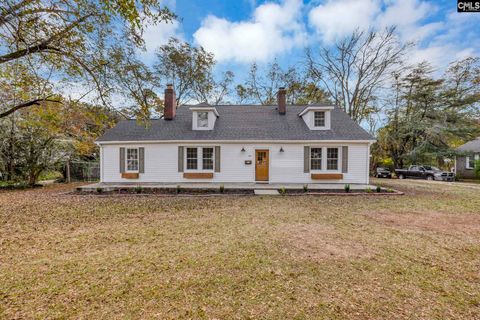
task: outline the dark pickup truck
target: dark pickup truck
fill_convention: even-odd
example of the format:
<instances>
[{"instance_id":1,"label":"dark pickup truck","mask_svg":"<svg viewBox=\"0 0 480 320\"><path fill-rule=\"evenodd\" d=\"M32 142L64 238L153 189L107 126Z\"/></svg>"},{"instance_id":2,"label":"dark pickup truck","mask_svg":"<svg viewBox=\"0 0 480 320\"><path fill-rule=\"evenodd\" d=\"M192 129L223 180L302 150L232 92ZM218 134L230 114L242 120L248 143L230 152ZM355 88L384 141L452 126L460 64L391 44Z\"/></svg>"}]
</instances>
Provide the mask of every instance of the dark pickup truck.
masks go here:
<instances>
[{"instance_id":1,"label":"dark pickup truck","mask_svg":"<svg viewBox=\"0 0 480 320\"><path fill-rule=\"evenodd\" d=\"M444 181L454 181L455 176L454 173L450 172L443 171L435 167L431 166L425 166L413 165L406 169L396 169L395 172L396 176L400 179L410 178L417 179L435 180Z\"/></svg>"}]
</instances>

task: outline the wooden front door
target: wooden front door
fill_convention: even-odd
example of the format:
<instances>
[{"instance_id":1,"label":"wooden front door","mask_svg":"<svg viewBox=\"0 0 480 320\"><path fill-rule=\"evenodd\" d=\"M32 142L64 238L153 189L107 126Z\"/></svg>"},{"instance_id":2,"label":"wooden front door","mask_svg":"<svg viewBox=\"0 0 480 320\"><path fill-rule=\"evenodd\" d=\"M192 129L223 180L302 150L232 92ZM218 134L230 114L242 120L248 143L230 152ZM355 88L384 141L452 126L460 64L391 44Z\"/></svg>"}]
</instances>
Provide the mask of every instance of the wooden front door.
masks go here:
<instances>
[{"instance_id":1,"label":"wooden front door","mask_svg":"<svg viewBox=\"0 0 480 320\"><path fill-rule=\"evenodd\" d=\"M267 150L256 150L255 153L255 164L256 162L255 171L255 175L256 181L268 181L269 179L269 151Z\"/></svg>"}]
</instances>

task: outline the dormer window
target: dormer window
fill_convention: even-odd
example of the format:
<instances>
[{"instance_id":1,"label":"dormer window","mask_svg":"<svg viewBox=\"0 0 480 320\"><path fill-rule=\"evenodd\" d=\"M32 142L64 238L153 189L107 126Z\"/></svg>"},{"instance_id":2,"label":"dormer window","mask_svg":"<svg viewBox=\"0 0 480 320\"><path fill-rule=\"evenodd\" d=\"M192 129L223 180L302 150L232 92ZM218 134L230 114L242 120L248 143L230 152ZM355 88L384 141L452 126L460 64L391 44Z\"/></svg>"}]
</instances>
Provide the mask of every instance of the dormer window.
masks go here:
<instances>
[{"instance_id":1,"label":"dormer window","mask_svg":"<svg viewBox=\"0 0 480 320\"><path fill-rule=\"evenodd\" d=\"M317 127L325 127L325 112L323 111L315 111L314 114L314 126Z\"/></svg>"},{"instance_id":2,"label":"dormer window","mask_svg":"<svg viewBox=\"0 0 480 320\"><path fill-rule=\"evenodd\" d=\"M200 105L189 108L192 112L192 130L213 130L217 119L220 116L215 107L204 104L200 104Z\"/></svg>"},{"instance_id":3,"label":"dormer window","mask_svg":"<svg viewBox=\"0 0 480 320\"><path fill-rule=\"evenodd\" d=\"M307 106L303 111L298 114L304 121L307 126L310 130L331 130L331 123L332 111L334 108L334 106Z\"/></svg>"},{"instance_id":4,"label":"dormer window","mask_svg":"<svg viewBox=\"0 0 480 320\"><path fill-rule=\"evenodd\" d=\"M202 128L207 128L208 126L208 116L209 112L198 112L197 115L197 127Z\"/></svg>"}]
</instances>

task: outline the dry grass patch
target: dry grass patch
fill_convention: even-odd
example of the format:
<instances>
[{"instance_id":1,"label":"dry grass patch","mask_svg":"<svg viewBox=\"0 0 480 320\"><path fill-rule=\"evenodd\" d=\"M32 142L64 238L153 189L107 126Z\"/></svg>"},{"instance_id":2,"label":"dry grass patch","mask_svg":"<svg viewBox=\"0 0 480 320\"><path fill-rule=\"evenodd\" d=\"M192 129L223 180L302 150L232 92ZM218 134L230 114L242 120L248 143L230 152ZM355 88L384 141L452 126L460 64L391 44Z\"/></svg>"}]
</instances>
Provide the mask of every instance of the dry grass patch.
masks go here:
<instances>
[{"instance_id":1,"label":"dry grass patch","mask_svg":"<svg viewBox=\"0 0 480 320\"><path fill-rule=\"evenodd\" d=\"M386 226L394 228L398 230L427 231L437 232L448 235L457 234L476 234L480 235L480 214L471 214L455 215L429 211L425 212L400 213L396 212L384 212L373 212L363 213L366 217Z\"/></svg>"},{"instance_id":2,"label":"dry grass patch","mask_svg":"<svg viewBox=\"0 0 480 320\"><path fill-rule=\"evenodd\" d=\"M310 224L300 223L302 224L284 224L278 227L276 232L280 246L285 254L301 260L310 260L316 262L329 261L327 260L355 259L364 257L368 257L372 255L372 249L352 239L347 238L336 230L333 226L329 225L316 223Z\"/></svg>"},{"instance_id":3,"label":"dry grass patch","mask_svg":"<svg viewBox=\"0 0 480 320\"><path fill-rule=\"evenodd\" d=\"M0 192L0 318L15 319L73 318L132 319L156 318L163 319L417 319L478 319L480 307L480 238L478 228L480 197L468 189L430 186L426 187L404 186L395 182L395 187L410 194L402 197L243 197L193 198L126 196L80 196L64 195L72 186L55 186L35 190Z\"/></svg>"}]
</instances>

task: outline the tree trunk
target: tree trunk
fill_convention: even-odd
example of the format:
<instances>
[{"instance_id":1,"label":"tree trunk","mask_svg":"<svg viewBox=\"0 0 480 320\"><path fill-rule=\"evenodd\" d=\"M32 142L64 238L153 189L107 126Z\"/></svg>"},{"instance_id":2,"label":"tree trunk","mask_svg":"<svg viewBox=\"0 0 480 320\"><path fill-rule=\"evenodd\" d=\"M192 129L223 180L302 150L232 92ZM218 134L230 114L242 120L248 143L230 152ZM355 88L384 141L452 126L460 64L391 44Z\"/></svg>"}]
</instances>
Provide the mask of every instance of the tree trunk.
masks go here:
<instances>
[{"instance_id":1,"label":"tree trunk","mask_svg":"<svg viewBox=\"0 0 480 320\"><path fill-rule=\"evenodd\" d=\"M70 160L68 159L66 163L66 182L69 183L71 182L70 165Z\"/></svg>"},{"instance_id":2,"label":"tree trunk","mask_svg":"<svg viewBox=\"0 0 480 320\"><path fill-rule=\"evenodd\" d=\"M37 179L37 175L36 175L34 170L29 173L29 180L28 182L29 186L34 187L36 183Z\"/></svg>"}]
</instances>

